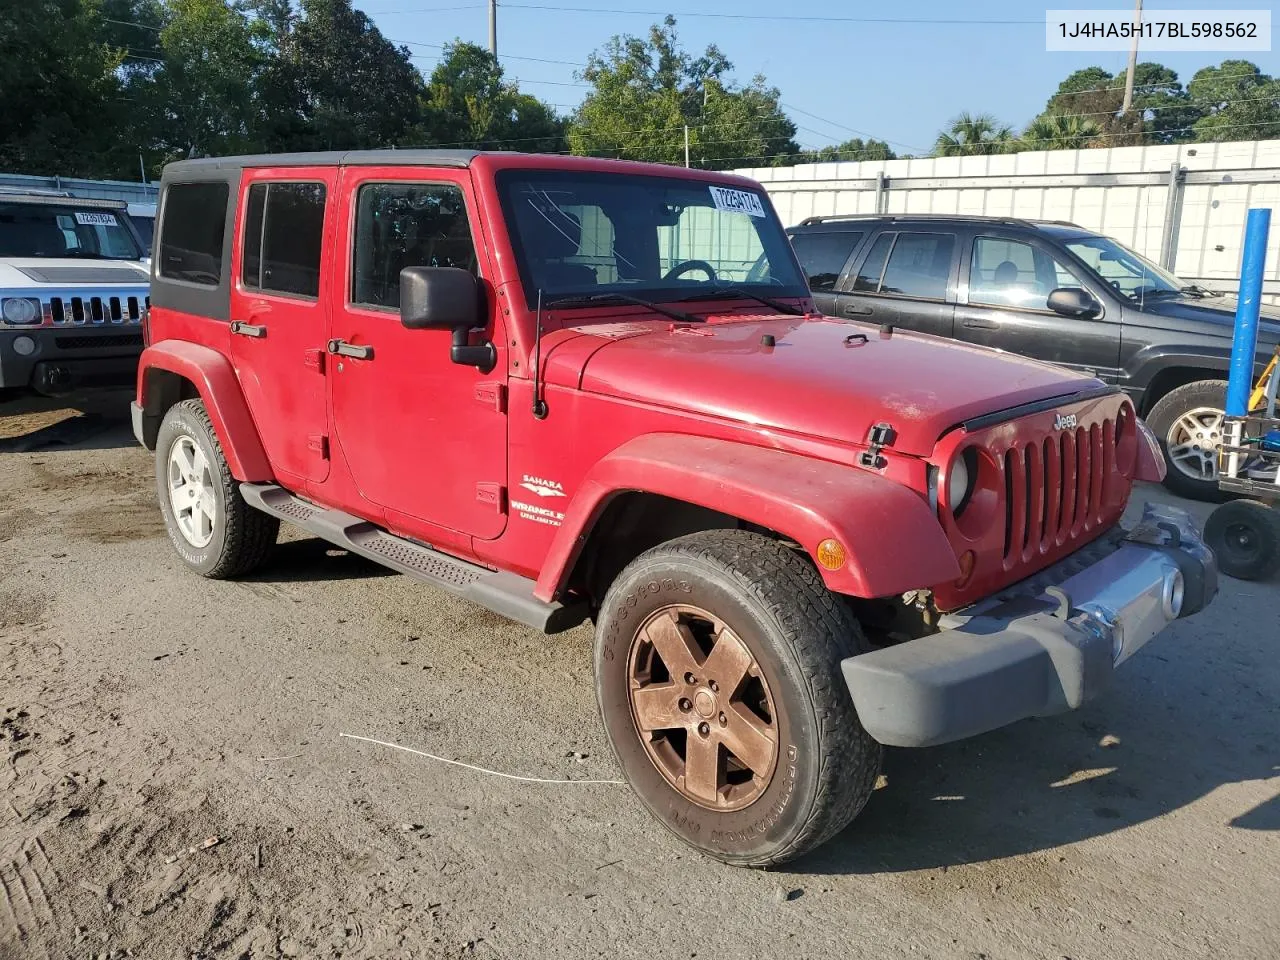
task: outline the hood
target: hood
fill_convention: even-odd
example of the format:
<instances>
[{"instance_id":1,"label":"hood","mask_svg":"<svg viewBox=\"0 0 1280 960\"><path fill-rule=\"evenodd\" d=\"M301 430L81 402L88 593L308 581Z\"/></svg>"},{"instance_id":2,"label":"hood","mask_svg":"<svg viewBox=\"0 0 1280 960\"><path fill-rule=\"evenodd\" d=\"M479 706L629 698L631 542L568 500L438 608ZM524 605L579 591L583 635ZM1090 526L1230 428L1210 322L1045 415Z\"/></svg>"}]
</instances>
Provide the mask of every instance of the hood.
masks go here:
<instances>
[{"instance_id":1,"label":"hood","mask_svg":"<svg viewBox=\"0 0 1280 960\"><path fill-rule=\"evenodd\" d=\"M884 336L877 327L825 318L810 319L784 316L685 326L648 323L649 332L593 337L591 327L577 328L583 339L600 339L600 345L584 353L581 389L778 430L865 445L871 426L886 421L898 432L893 450L927 457L943 432L965 420L1029 402L1070 395L1099 384L1095 379L1061 368L993 350L926 335L897 331ZM761 343L765 334L775 338L773 347Z\"/></svg>"},{"instance_id":2,"label":"hood","mask_svg":"<svg viewBox=\"0 0 1280 960\"><path fill-rule=\"evenodd\" d=\"M1238 299L1226 296L1200 298L1192 297L1160 298L1146 303L1138 315L1162 318L1209 325L1214 328L1211 332L1218 333L1229 339L1233 332ZM1280 340L1280 309L1273 305L1264 303L1261 307L1260 337L1270 341Z\"/></svg>"},{"instance_id":3,"label":"hood","mask_svg":"<svg viewBox=\"0 0 1280 960\"><path fill-rule=\"evenodd\" d=\"M118 285L135 287L149 283L148 267L140 261L67 258L8 258L0 262L0 288L8 289L25 288L34 290L92 285L96 287Z\"/></svg>"}]
</instances>

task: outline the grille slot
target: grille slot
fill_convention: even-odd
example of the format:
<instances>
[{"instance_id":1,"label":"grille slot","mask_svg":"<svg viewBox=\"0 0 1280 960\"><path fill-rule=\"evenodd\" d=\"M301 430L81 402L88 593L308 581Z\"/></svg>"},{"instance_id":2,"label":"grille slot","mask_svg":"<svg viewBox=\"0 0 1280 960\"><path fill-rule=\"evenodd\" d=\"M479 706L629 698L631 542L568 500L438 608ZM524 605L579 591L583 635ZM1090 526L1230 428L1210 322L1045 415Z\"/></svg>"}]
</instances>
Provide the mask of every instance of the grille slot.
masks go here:
<instances>
[{"instance_id":1,"label":"grille slot","mask_svg":"<svg viewBox=\"0 0 1280 960\"><path fill-rule=\"evenodd\" d=\"M142 346L142 338L140 334L118 334L105 336L83 335L59 335L54 338L55 344L59 349L66 350Z\"/></svg>"},{"instance_id":2,"label":"grille slot","mask_svg":"<svg viewBox=\"0 0 1280 960\"><path fill-rule=\"evenodd\" d=\"M1105 511L1105 484L1116 463L1116 423L1108 418L1102 422L1063 431L1057 435L1007 449L998 460L1004 474L1005 506L1004 559L1006 569L1033 559L1036 555L1096 529Z\"/></svg>"},{"instance_id":3,"label":"grille slot","mask_svg":"<svg viewBox=\"0 0 1280 960\"><path fill-rule=\"evenodd\" d=\"M142 297L135 296L118 296L102 297L54 296L49 298L45 312L53 324L76 323L137 323L141 321L142 315L150 306L150 296Z\"/></svg>"}]
</instances>

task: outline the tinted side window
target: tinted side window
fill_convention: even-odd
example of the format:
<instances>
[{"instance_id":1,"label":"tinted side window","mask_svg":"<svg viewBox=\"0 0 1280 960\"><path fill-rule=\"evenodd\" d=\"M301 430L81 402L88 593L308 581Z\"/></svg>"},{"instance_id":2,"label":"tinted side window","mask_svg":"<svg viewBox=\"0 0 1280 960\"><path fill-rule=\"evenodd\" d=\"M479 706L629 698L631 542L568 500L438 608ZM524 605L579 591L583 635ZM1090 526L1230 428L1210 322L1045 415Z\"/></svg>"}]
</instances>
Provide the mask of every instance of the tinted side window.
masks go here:
<instances>
[{"instance_id":1,"label":"tinted side window","mask_svg":"<svg viewBox=\"0 0 1280 960\"><path fill-rule=\"evenodd\" d=\"M312 297L318 296L326 189L321 183L273 183L254 184L250 187L245 222L243 265L243 283L247 288Z\"/></svg>"},{"instance_id":2,"label":"tinted side window","mask_svg":"<svg viewBox=\"0 0 1280 960\"><path fill-rule=\"evenodd\" d=\"M840 274L851 253L863 236L863 232L838 232L818 233L797 233L790 238L803 268L811 290L817 291L834 289Z\"/></svg>"},{"instance_id":3,"label":"tinted side window","mask_svg":"<svg viewBox=\"0 0 1280 960\"><path fill-rule=\"evenodd\" d=\"M897 235L892 233L879 235L865 260L854 283L854 290L873 292L879 290L881 279L890 250Z\"/></svg>"},{"instance_id":4,"label":"tinted side window","mask_svg":"<svg viewBox=\"0 0 1280 960\"><path fill-rule=\"evenodd\" d=\"M891 254L881 282L880 292L926 299L945 299L956 237L946 233L900 233Z\"/></svg>"},{"instance_id":5,"label":"tinted side window","mask_svg":"<svg viewBox=\"0 0 1280 960\"><path fill-rule=\"evenodd\" d=\"M407 266L451 266L477 273L477 259L461 190L452 184L365 184L358 192L354 247L352 303L378 307L399 308L399 272Z\"/></svg>"},{"instance_id":6,"label":"tinted side window","mask_svg":"<svg viewBox=\"0 0 1280 960\"><path fill-rule=\"evenodd\" d=\"M164 207L164 219L160 229L159 273L162 277L216 287L222 278L222 253L229 186L224 182L173 183L168 187Z\"/></svg>"},{"instance_id":7,"label":"tinted side window","mask_svg":"<svg viewBox=\"0 0 1280 960\"><path fill-rule=\"evenodd\" d=\"M1028 243L1000 238L978 237L974 242L969 281L969 303L1046 310L1048 294L1057 288L1082 286L1074 274L1049 253Z\"/></svg>"}]
</instances>

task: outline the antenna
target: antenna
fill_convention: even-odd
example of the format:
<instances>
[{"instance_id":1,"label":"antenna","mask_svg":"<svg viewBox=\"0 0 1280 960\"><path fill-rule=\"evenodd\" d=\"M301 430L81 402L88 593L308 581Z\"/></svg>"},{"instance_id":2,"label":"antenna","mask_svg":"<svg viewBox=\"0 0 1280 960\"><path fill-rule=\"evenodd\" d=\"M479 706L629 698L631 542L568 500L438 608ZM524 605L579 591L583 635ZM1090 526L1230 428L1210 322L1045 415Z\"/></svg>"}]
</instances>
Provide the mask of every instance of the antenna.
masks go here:
<instances>
[{"instance_id":1,"label":"antenna","mask_svg":"<svg viewBox=\"0 0 1280 960\"><path fill-rule=\"evenodd\" d=\"M534 417L539 420L545 419L548 414L548 407L541 394L540 362L543 309L543 290L539 288L537 296L537 301L535 325L535 345L533 379L533 397L532 412Z\"/></svg>"}]
</instances>

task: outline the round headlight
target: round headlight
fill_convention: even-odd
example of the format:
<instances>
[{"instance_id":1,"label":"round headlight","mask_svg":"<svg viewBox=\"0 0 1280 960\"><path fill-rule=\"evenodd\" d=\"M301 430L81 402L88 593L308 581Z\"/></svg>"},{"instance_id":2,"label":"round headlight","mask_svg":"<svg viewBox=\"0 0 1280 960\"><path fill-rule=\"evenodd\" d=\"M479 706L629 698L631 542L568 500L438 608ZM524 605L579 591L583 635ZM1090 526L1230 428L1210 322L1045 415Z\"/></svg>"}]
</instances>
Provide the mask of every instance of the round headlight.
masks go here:
<instances>
[{"instance_id":1,"label":"round headlight","mask_svg":"<svg viewBox=\"0 0 1280 960\"><path fill-rule=\"evenodd\" d=\"M8 298L3 300L2 311L5 322L15 325L26 325L34 323L38 318L39 312L35 302L24 298Z\"/></svg>"},{"instance_id":2,"label":"round headlight","mask_svg":"<svg viewBox=\"0 0 1280 960\"><path fill-rule=\"evenodd\" d=\"M965 450L961 456L955 459L950 469L947 479L948 502L952 515L958 517L964 510L971 498L976 478L976 451L971 448Z\"/></svg>"}]
</instances>

